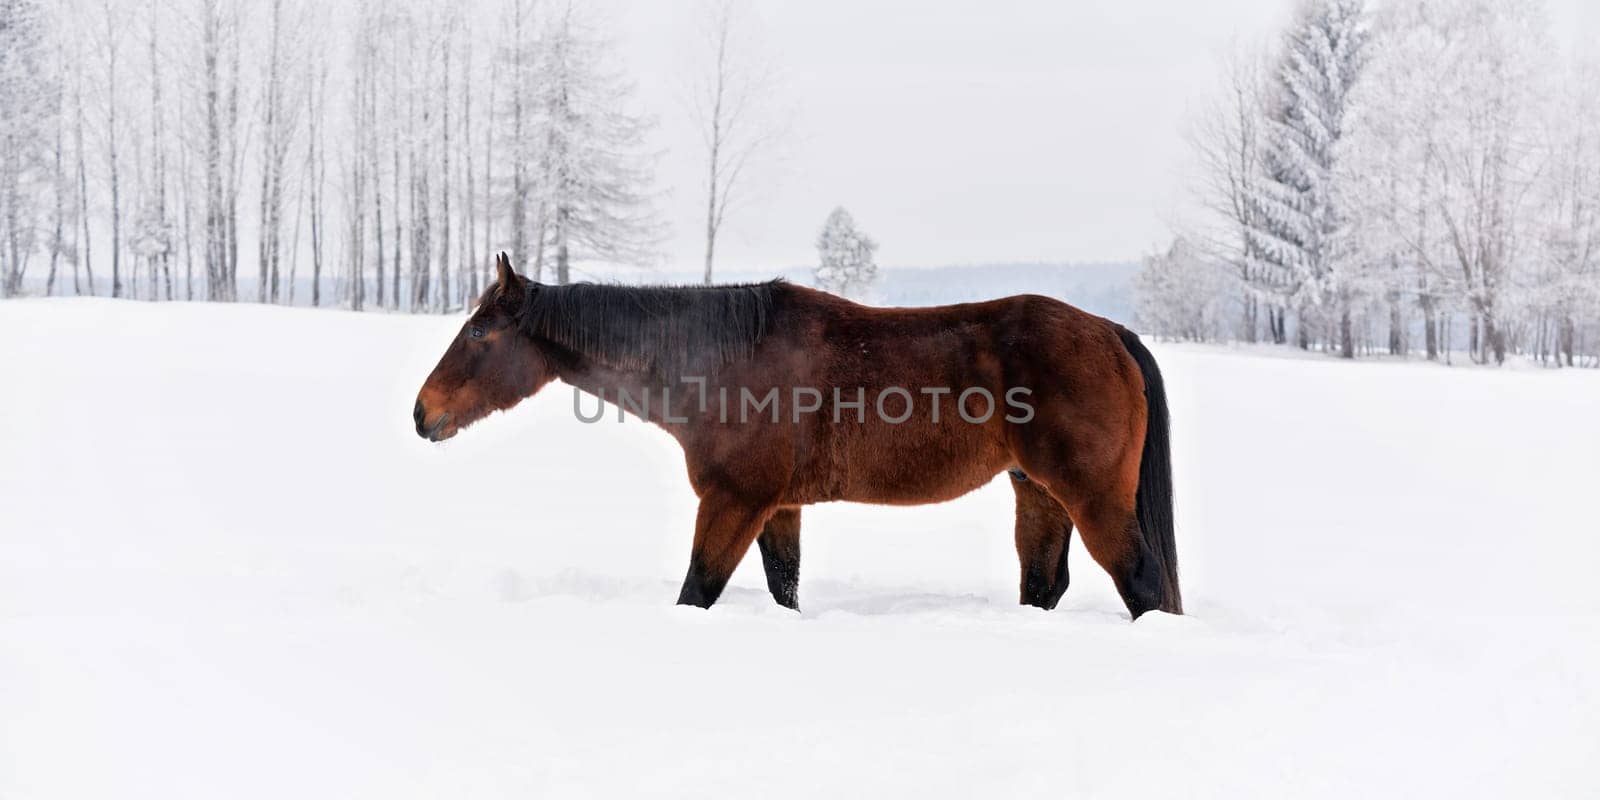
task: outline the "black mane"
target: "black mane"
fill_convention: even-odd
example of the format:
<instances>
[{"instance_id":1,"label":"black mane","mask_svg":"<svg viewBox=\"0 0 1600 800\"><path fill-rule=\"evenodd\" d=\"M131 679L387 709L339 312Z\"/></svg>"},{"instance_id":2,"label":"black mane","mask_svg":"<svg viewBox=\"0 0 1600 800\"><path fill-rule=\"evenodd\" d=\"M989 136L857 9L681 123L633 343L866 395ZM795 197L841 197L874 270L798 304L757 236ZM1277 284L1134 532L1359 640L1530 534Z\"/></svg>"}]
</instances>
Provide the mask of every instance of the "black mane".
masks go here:
<instances>
[{"instance_id":1,"label":"black mane","mask_svg":"<svg viewBox=\"0 0 1600 800\"><path fill-rule=\"evenodd\" d=\"M664 376L749 358L769 328L775 293L784 283L781 279L762 283L708 286L635 286L582 283L555 286L532 284L519 321L526 332L558 344L613 368L646 370Z\"/></svg>"}]
</instances>

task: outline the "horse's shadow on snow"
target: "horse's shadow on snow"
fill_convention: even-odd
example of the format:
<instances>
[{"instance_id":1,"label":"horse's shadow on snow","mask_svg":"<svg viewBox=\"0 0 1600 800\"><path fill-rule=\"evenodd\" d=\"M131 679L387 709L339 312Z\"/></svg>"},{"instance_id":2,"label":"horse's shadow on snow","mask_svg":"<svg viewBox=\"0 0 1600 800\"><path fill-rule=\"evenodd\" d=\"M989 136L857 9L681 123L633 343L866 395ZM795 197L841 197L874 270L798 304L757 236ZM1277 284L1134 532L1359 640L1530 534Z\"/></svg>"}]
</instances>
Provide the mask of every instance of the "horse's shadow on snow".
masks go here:
<instances>
[{"instance_id":1,"label":"horse's shadow on snow","mask_svg":"<svg viewBox=\"0 0 1600 800\"><path fill-rule=\"evenodd\" d=\"M950 612L971 613L991 611L999 607L993 599L976 593L947 593L909 587L873 586L834 582L820 582L814 587L802 587L801 606L803 616L818 616L831 613L840 613L867 616L887 616ZM761 599L772 602L770 596Z\"/></svg>"},{"instance_id":2,"label":"horse's shadow on snow","mask_svg":"<svg viewBox=\"0 0 1600 800\"><path fill-rule=\"evenodd\" d=\"M815 617L834 613L867 616L908 615L935 613L976 613L1014 608L1014 601L1003 602L977 593L948 593L910 587L879 586L837 581L820 581L801 585L801 617ZM496 576L494 591L501 601L515 603L554 597L604 602L635 601L670 604L677 595L678 584L670 581L621 578L587 572L570 570L546 576L530 576L508 567ZM775 608L773 599L765 589L747 586L729 586L713 607L759 611Z\"/></svg>"}]
</instances>

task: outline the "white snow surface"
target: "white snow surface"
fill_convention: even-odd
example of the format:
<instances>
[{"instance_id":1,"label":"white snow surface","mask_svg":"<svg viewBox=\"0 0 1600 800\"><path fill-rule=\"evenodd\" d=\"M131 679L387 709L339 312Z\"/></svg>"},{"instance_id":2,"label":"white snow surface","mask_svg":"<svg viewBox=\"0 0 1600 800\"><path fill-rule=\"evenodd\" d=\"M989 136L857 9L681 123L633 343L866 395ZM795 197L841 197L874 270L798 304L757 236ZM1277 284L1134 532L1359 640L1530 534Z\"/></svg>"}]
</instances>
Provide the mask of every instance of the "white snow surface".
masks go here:
<instances>
[{"instance_id":1,"label":"white snow surface","mask_svg":"<svg viewBox=\"0 0 1600 800\"><path fill-rule=\"evenodd\" d=\"M951 504L913 508L830 505L805 510L800 614L774 606L752 553L711 611L673 606L688 554L695 503L674 441L639 421L585 425L572 418L572 390L562 384L437 446L410 430L413 395L462 319L85 299L6 301L0 313L0 798L794 797L1593 796L1600 790L1600 591L1596 591L1600 374L1261 357L1216 348L1155 346L1172 400L1179 547L1188 617L1153 614L1131 624L1106 575L1073 543L1071 589L1053 613L1017 606L1011 491L1003 479Z\"/></svg>"}]
</instances>

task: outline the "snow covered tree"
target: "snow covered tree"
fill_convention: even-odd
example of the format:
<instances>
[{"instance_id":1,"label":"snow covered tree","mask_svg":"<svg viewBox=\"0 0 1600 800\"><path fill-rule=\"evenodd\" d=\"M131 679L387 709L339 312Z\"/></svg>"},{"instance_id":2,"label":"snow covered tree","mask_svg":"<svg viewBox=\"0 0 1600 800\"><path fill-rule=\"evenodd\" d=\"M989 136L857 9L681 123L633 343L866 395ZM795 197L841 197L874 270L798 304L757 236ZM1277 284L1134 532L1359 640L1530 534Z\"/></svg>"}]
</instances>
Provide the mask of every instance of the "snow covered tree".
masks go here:
<instances>
[{"instance_id":1,"label":"snow covered tree","mask_svg":"<svg viewBox=\"0 0 1600 800\"><path fill-rule=\"evenodd\" d=\"M820 257L813 276L817 287L852 299L870 299L877 286L878 276L874 259L877 243L857 228L853 218L844 208L838 207L830 214L815 243Z\"/></svg>"},{"instance_id":2,"label":"snow covered tree","mask_svg":"<svg viewBox=\"0 0 1600 800\"><path fill-rule=\"evenodd\" d=\"M1423 311L1429 356L1448 344L1449 316L1460 311L1468 316L1468 345L1476 361L1501 363L1521 322L1517 302L1538 304L1533 262L1540 259L1540 242L1553 240L1547 222L1577 208L1570 193L1540 190L1552 177L1560 183L1579 176L1580 161L1563 164L1546 123L1548 77L1559 73L1548 60L1550 45L1539 8L1511 0L1400 0L1384 10L1370 77L1357 94L1361 120L1353 139L1347 196L1364 199L1351 241L1372 262L1391 262L1390 274L1411 272L1410 284Z\"/></svg>"},{"instance_id":3,"label":"snow covered tree","mask_svg":"<svg viewBox=\"0 0 1600 800\"><path fill-rule=\"evenodd\" d=\"M51 122L57 94L45 69L48 49L45 16L37 0L0 0L0 297L19 293L29 257L38 239L37 199L48 176Z\"/></svg>"},{"instance_id":4,"label":"snow covered tree","mask_svg":"<svg viewBox=\"0 0 1600 800\"><path fill-rule=\"evenodd\" d=\"M1346 218L1345 243L1352 262L1366 266L1359 276L1361 293L1382 304L1387 317L1387 351L1392 355L1405 355L1409 342L1405 297L1416 291L1424 309L1429 358L1437 356L1437 343L1433 337L1434 299L1416 282L1423 272L1415 243L1430 238L1418 225L1426 225L1428 214L1414 174L1428 160L1414 131L1426 125L1425 112L1414 102L1416 58L1426 58L1427 44L1416 39L1406 4L1390 4L1377 12L1368 46L1369 58L1361 80L1351 93L1346 137L1341 141L1336 182Z\"/></svg>"},{"instance_id":5,"label":"snow covered tree","mask_svg":"<svg viewBox=\"0 0 1600 800\"><path fill-rule=\"evenodd\" d=\"M1600 71L1595 64L1584 64L1570 73L1565 93L1555 107L1552 150L1543 188L1542 208L1536 233L1540 238L1538 264L1543 265L1528 298L1534 317L1535 356L1573 367L1585 339L1600 331Z\"/></svg>"},{"instance_id":6,"label":"snow covered tree","mask_svg":"<svg viewBox=\"0 0 1600 800\"><path fill-rule=\"evenodd\" d=\"M1337 319L1340 354L1350 358L1354 354L1351 313L1354 291L1347 273L1356 266L1341 252L1339 236L1344 220L1335 183L1340 140L1344 134L1349 95L1361 72L1366 34L1362 0L1305 0L1285 40L1269 106L1263 151L1264 177L1250 201L1252 206L1250 237L1253 279L1296 315L1299 344L1308 347L1312 332L1325 333L1330 315Z\"/></svg>"},{"instance_id":7,"label":"snow covered tree","mask_svg":"<svg viewBox=\"0 0 1600 800\"><path fill-rule=\"evenodd\" d=\"M1325 344L1346 357L1373 345L1373 330L1386 331L1388 353L1404 356L1419 326L1428 359L1449 358L1452 320L1465 316L1468 348L1479 363L1497 363L1518 350L1547 362L1580 363L1600 311L1600 264L1600 105L1592 75L1571 77L1566 95L1556 92L1557 65L1541 8L1518 0L1396 0L1381 6L1369 24L1355 0L1311 0L1297 14L1266 92L1259 136L1253 136L1249 82L1230 76L1233 89L1200 122L1192 139L1203 176L1201 199L1219 224L1197 227L1204 250L1232 263L1257 296L1271 301L1265 326L1274 342L1284 340L1283 312L1296 316L1299 345Z\"/></svg>"},{"instance_id":8,"label":"snow covered tree","mask_svg":"<svg viewBox=\"0 0 1600 800\"><path fill-rule=\"evenodd\" d=\"M1185 238L1179 236L1165 253L1147 256L1136 279L1136 320L1141 330L1190 341L1212 341L1226 337L1232 297L1237 297L1236 281L1224 265L1208 258L1201 249Z\"/></svg>"},{"instance_id":9,"label":"snow covered tree","mask_svg":"<svg viewBox=\"0 0 1600 800\"><path fill-rule=\"evenodd\" d=\"M570 262L580 259L616 263L640 263L647 260L660 235L652 194L654 155L644 150L644 140L654 121L630 111L633 87L607 66L614 61L609 42L590 29L570 2L546 23L538 54L541 59L537 134L540 144L540 247L535 259L537 276L547 248L555 260L555 281L561 285L570 281Z\"/></svg>"},{"instance_id":10,"label":"snow covered tree","mask_svg":"<svg viewBox=\"0 0 1600 800\"><path fill-rule=\"evenodd\" d=\"M1509 0L1437 0L1425 18L1445 45L1428 76L1437 94L1441 131L1432 144L1437 164L1427 189L1440 218L1445 256L1439 264L1454 268L1470 319L1469 337L1477 361L1503 363L1507 351L1508 303L1519 262L1531 255L1529 224L1545 154L1539 131L1542 80L1551 72L1544 59L1551 49L1539 9Z\"/></svg>"}]
</instances>

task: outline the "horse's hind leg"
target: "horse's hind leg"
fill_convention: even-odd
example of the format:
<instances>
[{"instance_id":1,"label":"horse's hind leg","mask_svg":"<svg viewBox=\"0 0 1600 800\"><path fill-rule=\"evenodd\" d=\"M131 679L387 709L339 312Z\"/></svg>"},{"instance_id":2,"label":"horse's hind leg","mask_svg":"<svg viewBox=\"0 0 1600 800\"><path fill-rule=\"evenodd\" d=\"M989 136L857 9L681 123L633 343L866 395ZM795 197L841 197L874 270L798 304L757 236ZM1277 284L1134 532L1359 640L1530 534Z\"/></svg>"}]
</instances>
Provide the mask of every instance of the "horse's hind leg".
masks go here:
<instances>
[{"instance_id":1,"label":"horse's hind leg","mask_svg":"<svg viewBox=\"0 0 1600 800\"><path fill-rule=\"evenodd\" d=\"M1139 451L1121 447L1116 441L1080 443L1076 448L1060 445L1050 447L1057 452L1077 452L1077 458L1054 463L1038 458L1027 472L1031 481L1042 486L1068 513L1088 554L1109 574L1133 619L1150 610L1162 608L1165 596L1163 573L1145 541L1135 515Z\"/></svg>"},{"instance_id":2,"label":"horse's hind leg","mask_svg":"<svg viewBox=\"0 0 1600 800\"><path fill-rule=\"evenodd\" d=\"M699 508L690 563L677 603L709 608L721 594L734 570L762 529L772 510L771 505L760 505L726 492L712 492L703 496Z\"/></svg>"},{"instance_id":3,"label":"horse's hind leg","mask_svg":"<svg viewBox=\"0 0 1600 800\"><path fill-rule=\"evenodd\" d=\"M1072 529L1072 521L1064 508L1042 487L1019 471L1013 471L1011 476L1016 499L1015 537L1021 570L1020 589L1020 603L1049 610L1055 607L1068 586L1068 550Z\"/></svg>"},{"instance_id":4,"label":"horse's hind leg","mask_svg":"<svg viewBox=\"0 0 1600 800\"><path fill-rule=\"evenodd\" d=\"M1136 619L1145 612L1161 608L1165 596L1163 575L1157 561L1145 543L1131 502L1097 501L1084 504L1074 510L1081 537L1091 556L1109 573L1131 616Z\"/></svg>"},{"instance_id":5,"label":"horse's hind leg","mask_svg":"<svg viewBox=\"0 0 1600 800\"><path fill-rule=\"evenodd\" d=\"M800 509L796 507L778 509L766 523L757 540L762 557L769 589L778 605L798 610L797 593L800 563Z\"/></svg>"}]
</instances>

